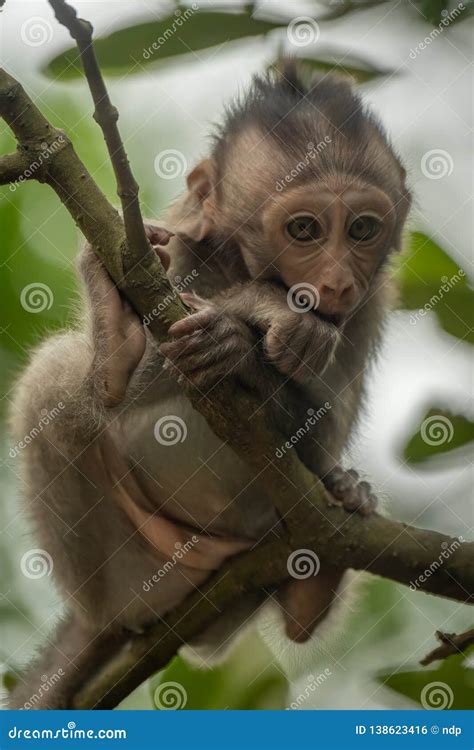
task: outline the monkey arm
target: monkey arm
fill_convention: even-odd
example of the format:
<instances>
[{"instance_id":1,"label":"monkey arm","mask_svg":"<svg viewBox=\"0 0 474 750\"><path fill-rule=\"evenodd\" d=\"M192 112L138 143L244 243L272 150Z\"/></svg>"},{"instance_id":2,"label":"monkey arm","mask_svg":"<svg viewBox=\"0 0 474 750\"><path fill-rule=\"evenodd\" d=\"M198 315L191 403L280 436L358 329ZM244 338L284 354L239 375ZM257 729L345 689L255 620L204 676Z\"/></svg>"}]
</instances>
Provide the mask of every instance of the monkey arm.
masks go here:
<instances>
[{"instance_id":1,"label":"monkey arm","mask_svg":"<svg viewBox=\"0 0 474 750\"><path fill-rule=\"evenodd\" d=\"M250 325L263 334L263 344L265 356L284 375L289 376L297 382L308 382L315 377L320 376L332 361L341 338L341 334L335 325L324 320L311 310L299 310L294 304L288 290L280 285L272 282L250 282L232 288L216 299L227 312L241 316Z\"/></svg>"}]
</instances>

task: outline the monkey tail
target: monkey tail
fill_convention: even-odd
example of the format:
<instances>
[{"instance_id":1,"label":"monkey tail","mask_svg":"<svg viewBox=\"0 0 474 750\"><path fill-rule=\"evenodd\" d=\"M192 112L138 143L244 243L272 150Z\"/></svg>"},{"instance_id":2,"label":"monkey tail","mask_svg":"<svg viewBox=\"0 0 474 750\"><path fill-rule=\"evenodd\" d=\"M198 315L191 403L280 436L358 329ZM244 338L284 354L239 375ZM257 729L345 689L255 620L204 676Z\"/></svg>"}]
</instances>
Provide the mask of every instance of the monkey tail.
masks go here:
<instances>
[{"instance_id":1,"label":"monkey tail","mask_svg":"<svg viewBox=\"0 0 474 750\"><path fill-rule=\"evenodd\" d=\"M117 634L112 635L108 632L99 633L89 628L72 613L68 613L58 625L54 634L50 637L37 656L18 677L18 681L7 700L7 707L11 709L40 710L68 709L73 708L73 697L91 674L96 671L113 650L117 642Z\"/></svg>"}]
</instances>

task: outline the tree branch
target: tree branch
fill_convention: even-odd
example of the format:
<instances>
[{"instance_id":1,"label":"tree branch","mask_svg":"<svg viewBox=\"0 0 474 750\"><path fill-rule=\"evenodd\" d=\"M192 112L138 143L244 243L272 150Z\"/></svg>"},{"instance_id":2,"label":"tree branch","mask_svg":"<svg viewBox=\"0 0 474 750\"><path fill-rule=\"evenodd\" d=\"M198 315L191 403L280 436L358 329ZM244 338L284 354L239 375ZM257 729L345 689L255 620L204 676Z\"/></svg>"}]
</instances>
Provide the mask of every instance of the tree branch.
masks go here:
<instances>
[{"instance_id":1,"label":"tree branch","mask_svg":"<svg viewBox=\"0 0 474 750\"><path fill-rule=\"evenodd\" d=\"M364 569L410 586L414 588L467 603L474 588L474 546L445 536L392 521L375 514L367 518L348 514L333 502L318 478L306 469L292 452L275 462L275 450L282 440L270 431L259 403L250 395L224 382L213 393L212 402L190 391L188 395L194 407L205 417L216 435L227 442L253 470L256 481L266 488L283 520L282 538L263 544L233 560L145 635L128 638L99 636L105 648L101 664L91 663L86 649L75 665L81 668L70 675L71 701L75 708L111 708L154 671L164 666L180 645L201 632L215 617L216 606L220 612L248 592L274 587L289 577L286 558L294 549L312 549L319 557L323 567ZM62 136L62 146L52 152L37 178L51 185L122 291L139 314L150 320L149 330L160 342L166 338L169 325L184 315L186 310L172 290L158 259L147 242L143 243L137 188L117 128L117 114L110 102L91 47L91 27L61 0L50 0L58 18L69 27L77 41L95 103L97 121L101 124L117 180L125 221L108 202L76 154L69 139L46 120L17 81L0 69L0 115L8 122L22 150L50 146ZM430 576L421 575L449 544L454 553ZM156 308L164 297L170 298L169 304Z\"/></svg>"},{"instance_id":2,"label":"tree branch","mask_svg":"<svg viewBox=\"0 0 474 750\"><path fill-rule=\"evenodd\" d=\"M468 649L472 645L474 645L474 629L471 629L461 634L451 633L445 633L440 631L436 631L436 636L441 645L436 648L426 655L420 662L421 665L425 666L435 661L447 658L449 656L462 653Z\"/></svg>"},{"instance_id":3,"label":"tree branch","mask_svg":"<svg viewBox=\"0 0 474 750\"><path fill-rule=\"evenodd\" d=\"M25 179L30 179L34 176L29 177L25 176L29 166L28 160L22 152L18 149L17 151L0 157L0 184L3 185L16 182L22 178Z\"/></svg>"}]
</instances>

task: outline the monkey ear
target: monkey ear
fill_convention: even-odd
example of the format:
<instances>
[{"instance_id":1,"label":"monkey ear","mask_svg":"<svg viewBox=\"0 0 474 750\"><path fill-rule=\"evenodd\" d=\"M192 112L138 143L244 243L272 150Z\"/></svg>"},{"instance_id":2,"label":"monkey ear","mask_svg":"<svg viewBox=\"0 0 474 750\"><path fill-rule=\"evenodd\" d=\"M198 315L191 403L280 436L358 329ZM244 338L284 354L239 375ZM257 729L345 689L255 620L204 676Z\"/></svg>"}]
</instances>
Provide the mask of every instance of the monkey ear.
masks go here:
<instances>
[{"instance_id":1,"label":"monkey ear","mask_svg":"<svg viewBox=\"0 0 474 750\"><path fill-rule=\"evenodd\" d=\"M214 189L216 180L216 171L215 162L211 159L205 159L198 164L187 177L188 192L183 203L181 217L176 227L176 233L186 235L196 241L201 241L214 229L215 225Z\"/></svg>"}]
</instances>

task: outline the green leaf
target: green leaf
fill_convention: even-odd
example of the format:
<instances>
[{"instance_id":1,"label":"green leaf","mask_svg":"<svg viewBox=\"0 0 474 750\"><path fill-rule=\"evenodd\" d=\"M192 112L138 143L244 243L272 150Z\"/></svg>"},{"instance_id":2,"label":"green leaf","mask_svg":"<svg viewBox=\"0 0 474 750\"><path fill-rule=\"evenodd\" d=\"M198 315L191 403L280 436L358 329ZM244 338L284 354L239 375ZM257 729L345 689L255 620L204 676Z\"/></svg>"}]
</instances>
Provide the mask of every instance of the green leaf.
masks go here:
<instances>
[{"instance_id":1,"label":"green leaf","mask_svg":"<svg viewBox=\"0 0 474 750\"><path fill-rule=\"evenodd\" d=\"M118 30L106 37L97 39L94 45L100 66L106 74L119 75L142 72L143 66L167 60L172 58L241 39L263 35L282 27L283 22L268 21L252 17L250 8L238 13L197 11L183 6L174 14L157 21L138 24ZM49 62L44 72L54 78L59 77L66 79L77 78L83 74L76 47L71 47Z\"/></svg>"},{"instance_id":2,"label":"green leaf","mask_svg":"<svg viewBox=\"0 0 474 750\"><path fill-rule=\"evenodd\" d=\"M396 275L400 290L400 307L417 311L410 316L410 322L414 325L430 313L435 314L442 328L450 334L467 342L474 343L474 291L469 287L465 271L457 265L453 259L431 239L422 233L416 232L411 235L408 248L401 258Z\"/></svg>"},{"instance_id":3,"label":"green leaf","mask_svg":"<svg viewBox=\"0 0 474 750\"><path fill-rule=\"evenodd\" d=\"M449 0L422 0L418 3L426 20L434 25L438 25L443 17L441 13L449 7Z\"/></svg>"},{"instance_id":4,"label":"green leaf","mask_svg":"<svg viewBox=\"0 0 474 750\"><path fill-rule=\"evenodd\" d=\"M452 451L465 445L474 440L474 422L462 415L454 415L448 410L437 407L431 407L426 413L424 418L417 430L407 442L403 450L403 458L410 463L415 464L422 463L435 456Z\"/></svg>"},{"instance_id":5,"label":"green leaf","mask_svg":"<svg viewBox=\"0 0 474 750\"><path fill-rule=\"evenodd\" d=\"M298 57L298 62L302 68L307 70L308 74L312 74L316 71L325 74L331 72L350 78L357 84L363 84L380 77L392 74L393 71L376 66L371 62L359 57L350 56L339 50L327 50L327 52L323 52L318 58ZM278 61L272 65L278 69Z\"/></svg>"},{"instance_id":6,"label":"green leaf","mask_svg":"<svg viewBox=\"0 0 474 750\"><path fill-rule=\"evenodd\" d=\"M150 680L149 685L152 702L159 711L168 708L179 708L187 710L247 710L280 709L284 707L287 690L287 681L274 665L271 655L256 634L249 634L235 649L224 663L209 669L193 668L180 657L175 657L167 668Z\"/></svg>"},{"instance_id":7,"label":"green leaf","mask_svg":"<svg viewBox=\"0 0 474 750\"><path fill-rule=\"evenodd\" d=\"M424 708L431 709L470 710L474 704L474 670L465 666L468 653L451 656L441 662L438 669L420 670L379 675L377 680L391 689L421 704Z\"/></svg>"},{"instance_id":8,"label":"green leaf","mask_svg":"<svg viewBox=\"0 0 474 750\"><path fill-rule=\"evenodd\" d=\"M46 331L61 327L71 320L72 315L68 310L71 294L76 284L73 269L64 268L36 254L23 227L27 214L22 208L23 202L20 192L38 190L44 192L43 185L23 185L13 192L4 187L0 192L0 232L2 239L2 255L0 259L0 319L4 324L0 331L0 347L16 356L25 356L28 349L44 337Z\"/></svg>"}]
</instances>

